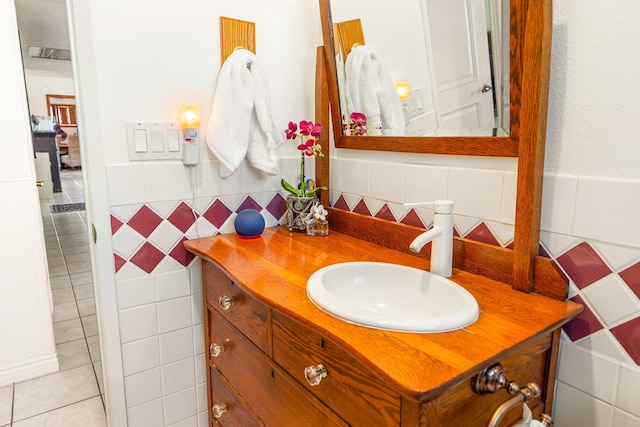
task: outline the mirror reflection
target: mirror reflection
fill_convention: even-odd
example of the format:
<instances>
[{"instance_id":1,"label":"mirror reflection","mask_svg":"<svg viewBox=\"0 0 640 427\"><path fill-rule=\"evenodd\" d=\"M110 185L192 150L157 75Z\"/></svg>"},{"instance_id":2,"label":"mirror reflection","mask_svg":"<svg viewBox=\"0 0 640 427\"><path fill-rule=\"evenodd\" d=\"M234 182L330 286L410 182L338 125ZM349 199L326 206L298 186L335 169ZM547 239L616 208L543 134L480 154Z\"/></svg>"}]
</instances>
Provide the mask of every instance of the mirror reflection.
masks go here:
<instances>
[{"instance_id":1,"label":"mirror reflection","mask_svg":"<svg viewBox=\"0 0 640 427\"><path fill-rule=\"evenodd\" d=\"M393 3L392 8L386 0L331 0L331 11L341 113L343 120L343 135L465 136L509 136L509 37L509 0L405 0ZM354 112L363 114L367 120L366 127L361 124L361 115L351 116Z\"/></svg>"}]
</instances>

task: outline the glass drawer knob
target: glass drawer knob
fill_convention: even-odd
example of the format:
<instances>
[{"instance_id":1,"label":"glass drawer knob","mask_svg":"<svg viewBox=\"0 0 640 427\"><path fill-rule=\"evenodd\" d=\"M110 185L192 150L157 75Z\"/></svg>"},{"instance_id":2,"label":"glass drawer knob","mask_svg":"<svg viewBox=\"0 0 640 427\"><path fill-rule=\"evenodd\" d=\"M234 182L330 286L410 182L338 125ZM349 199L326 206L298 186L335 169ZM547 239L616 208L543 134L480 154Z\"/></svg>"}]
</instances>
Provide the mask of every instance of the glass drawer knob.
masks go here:
<instances>
[{"instance_id":1,"label":"glass drawer knob","mask_svg":"<svg viewBox=\"0 0 640 427\"><path fill-rule=\"evenodd\" d=\"M325 366L321 364L316 365L318 366L310 366L304 369L305 378L311 386L315 386L319 385L322 379L327 376L327 372Z\"/></svg>"},{"instance_id":2,"label":"glass drawer knob","mask_svg":"<svg viewBox=\"0 0 640 427\"><path fill-rule=\"evenodd\" d=\"M212 415L217 419L221 418L227 411L227 406L224 404L217 404L212 406Z\"/></svg>"},{"instance_id":3,"label":"glass drawer knob","mask_svg":"<svg viewBox=\"0 0 640 427\"><path fill-rule=\"evenodd\" d=\"M234 302L234 298L225 295L219 298L219 304L222 309L226 311L230 309Z\"/></svg>"},{"instance_id":4,"label":"glass drawer knob","mask_svg":"<svg viewBox=\"0 0 640 427\"><path fill-rule=\"evenodd\" d=\"M223 344L212 343L210 346L210 355L215 358L219 356L224 352L225 348Z\"/></svg>"}]
</instances>

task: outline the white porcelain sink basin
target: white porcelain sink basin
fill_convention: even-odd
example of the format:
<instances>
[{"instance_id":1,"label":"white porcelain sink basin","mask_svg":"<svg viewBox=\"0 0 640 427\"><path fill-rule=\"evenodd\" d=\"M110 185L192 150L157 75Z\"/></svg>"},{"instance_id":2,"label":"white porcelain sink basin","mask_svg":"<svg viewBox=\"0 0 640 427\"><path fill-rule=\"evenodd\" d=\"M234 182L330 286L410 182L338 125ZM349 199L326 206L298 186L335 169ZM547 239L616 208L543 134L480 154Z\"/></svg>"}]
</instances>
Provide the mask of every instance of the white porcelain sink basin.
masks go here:
<instances>
[{"instance_id":1,"label":"white porcelain sink basin","mask_svg":"<svg viewBox=\"0 0 640 427\"><path fill-rule=\"evenodd\" d=\"M371 262L347 262L324 267L312 274L307 283L307 293L312 302L325 311L348 322L379 329L409 332L443 332L462 328L476 321L479 313L478 305L475 299L466 289L447 279L419 269L394 264Z\"/></svg>"}]
</instances>

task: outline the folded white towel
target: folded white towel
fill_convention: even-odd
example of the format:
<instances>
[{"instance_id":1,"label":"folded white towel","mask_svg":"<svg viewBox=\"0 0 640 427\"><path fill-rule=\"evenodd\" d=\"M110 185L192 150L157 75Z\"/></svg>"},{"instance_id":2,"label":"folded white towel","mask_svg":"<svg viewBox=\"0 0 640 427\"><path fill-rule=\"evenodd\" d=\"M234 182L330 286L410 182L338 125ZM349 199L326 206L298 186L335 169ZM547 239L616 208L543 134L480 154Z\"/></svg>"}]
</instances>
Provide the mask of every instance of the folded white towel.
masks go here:
<instances>
[{"instance_id":1,"label":"folded white towel","mask_svg":"<svg viewBox=\"0 0 640 427\"><path fill-rule=\"evenodd\" d=\"M392 79L382 62L378 53L371 47L364 44L355 48L348 54L345 67L347 95L347 102L349 113L360 112L366 116L369 129L381 128L383 134L403 135L405 126L404 114Z\"/></svg>"},{"instance_id":2,"label":"folded white towel","mask_svg":"<svg viewBox=\"0 0 640 427\"><path fill-rule=\"evenodd\" d=\"M210 118L206 130L206 142L213 153L220 161L220 176L227 177L235 172L246 156L251 165L270 175L276 175L279 171L279 163L276 150L283 142L282 135L277 129L271 115L268 82L257 61L255 54L245 48L232 52L223 64L218 80Z\"/></svg>"}]
</instances>

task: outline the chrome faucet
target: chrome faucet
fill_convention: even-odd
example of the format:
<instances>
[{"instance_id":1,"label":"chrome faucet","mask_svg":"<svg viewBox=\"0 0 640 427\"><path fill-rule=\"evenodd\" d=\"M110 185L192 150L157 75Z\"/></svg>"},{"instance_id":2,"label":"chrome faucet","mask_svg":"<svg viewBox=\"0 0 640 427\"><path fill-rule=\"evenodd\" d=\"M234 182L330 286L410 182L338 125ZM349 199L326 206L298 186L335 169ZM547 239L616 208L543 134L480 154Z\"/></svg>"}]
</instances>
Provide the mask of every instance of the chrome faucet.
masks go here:
<instances>
[{"instance_id":1,"label":"chrome faucet","mask_svg":"<svg viewBox=\"0 0 640 427\"><path fill-rule=\"evenodd\" d=\"M434 218L433 227L415 238L410 245L410 250L417 253L428 243L432 241L431 254L431 273L446 277L450 277L452 273L453 241L453 216L454 202L447 200L438 200L434 202L416 203L405 203L404 206L409 207L434 207Z\"/></svg>"}]
</instances>

